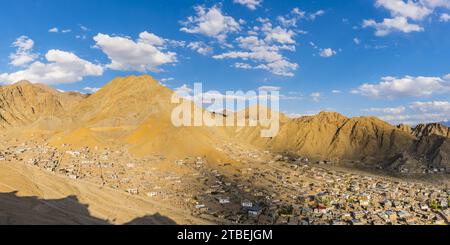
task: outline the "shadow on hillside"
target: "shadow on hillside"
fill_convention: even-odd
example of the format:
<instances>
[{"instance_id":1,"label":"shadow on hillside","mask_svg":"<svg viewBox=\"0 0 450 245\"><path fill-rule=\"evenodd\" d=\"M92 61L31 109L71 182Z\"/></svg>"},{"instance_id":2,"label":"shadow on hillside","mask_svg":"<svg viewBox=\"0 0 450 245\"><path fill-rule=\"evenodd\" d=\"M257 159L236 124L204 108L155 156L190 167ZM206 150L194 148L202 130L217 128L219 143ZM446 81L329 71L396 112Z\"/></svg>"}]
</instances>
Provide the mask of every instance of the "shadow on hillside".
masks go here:
<instances>
[{"instance_id":1,"label":"shadow on hillside","mask_svg":"<svg viewBox=\"0 0 450 245\"><path fill-rule=\"evenodd\" d=\"M17 196L17 192L12 192L8 193L0 193L0 225L112 225L109 221L98 218L91 215L88 209L88 205L80 203L76 196L70 196L60 199L41 199L37 197L23 197ZM157 213L155 214L137 218L124 225L174 225L177 224L169 218Z\"/></svg>"}]
</instances>

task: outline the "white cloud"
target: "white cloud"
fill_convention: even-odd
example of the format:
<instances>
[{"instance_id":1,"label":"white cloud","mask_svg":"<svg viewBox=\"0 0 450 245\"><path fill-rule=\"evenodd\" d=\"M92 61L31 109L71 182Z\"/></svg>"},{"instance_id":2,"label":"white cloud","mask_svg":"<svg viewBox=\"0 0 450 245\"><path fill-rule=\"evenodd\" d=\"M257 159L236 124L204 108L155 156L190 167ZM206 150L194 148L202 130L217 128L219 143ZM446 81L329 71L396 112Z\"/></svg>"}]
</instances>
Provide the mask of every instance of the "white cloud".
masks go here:
<instances>
[{"instance_id":1,"label":"white cloud","mask_svg":"<svg viewBox=\"0 0 450 245\"><path fill-rule=\"evenodd\" d=\"M309 17L311 20L315 20L317 17L322 16L326 13L325 12L324 10L319 10L309 15Z\"/></svg>"},{"instance_id":2,"label":"white cloud","mask_svg":"<svg viewBox=\"0 0 450 245\"><path fill-rule=\"evenodd\" d=\"M52 28L47 31L51 33L55 33L59 32L59 29L56 27Z\"/></svg>"},{"instance_id":3,"label":"white cloud","mask_svg":"<svg viewBox=\"0 0 450 245\"><path fill-rule=\"evenodd\" d=\"M235 63L235 67L239 68L248 69L261 69L269 71L277 75L288 76L293 76L292 71L297 69L298 65L290 62L284 59L279 53L262 48L261 49L255 50L249 52L245 51L234 51L218 55L213 56L213 58L218 59L237 59L239 58L245 60L251 59L256 61L267 62L265 63L254 66L244 63Z\"/></svg>"},{"instance_id":4,"label":"white cloud","mask_svg":"<svg viewBox=\"0 0 450 245\"><path fill-rule=\"evenodd\" d=\"M446 101L429 101L425 102L414 102L410 104L406 107L404 106L400 106L396 108L373 108L365 110L365 111L373 113L380 117L383 120L390 122L394 124L398 124L402 123L404 124L415 125L421 123L442 122L450 120L450 102Z\"/></svg>"},{"instance_id":5,"label":"white cloud","mask_svg":"<svg viewBox=\"0 0 450 245\"><path fill-rule=\"evenodd\" d=\"M297 27L297 22L302 19L306 17L306 12L301 10L298 8L293 8L290 13L284 16L278 16L277 19L283 27Z\"/></svg>"},{"instance_id":6,"label":"white cloud","mask_svg":"<svg viewBox=\"0 0 450 245\"><path fill-rule=\"evenodd\" d=\"M322 94L318 92L315 92L310 94L311 99L315 102L319 102L322 97Z\"/></svg>"},{"instance_id":7,"label":"white cloud","mask_svg":"<svg viewBox=\"0 0 450 245\"><path fill-rule=\"evenodd\" d=\"M440 22L446 22L450 21L450 15L446 13L442 13L444 14L441 14L440 18Z\"/></svg>"},{"instance_id":8,"label":"white cloud","mask_svg":"<svg viewBox=\"0 0 450 245\"><path fill-rule=\"evenodd\" d=\"M381 82L374 84L369 84L367 83L362 85L357 89L352 91L352 93L375 98L385 98L392 99L398 97L403 97L407 96L414 97L420 97L429 96L434 94L447 92L450 91L450 82L438 77L425 77L421 76L417 77L410 76L406 76L402 78L392 77L383 77Z\"/></svg>"},{"instance_id":9,"label":"white cloud","mask_svg":"<svg viewBox=\"0 0 450 245\"><path fill-rule=\"evenodd\" d=\"M433 10L425 6L419 2L408 0L406 2L403 0L376 0L376 7L383 7L389 11L393 17L394 16L406 17L415 20L421 20L431 14Z\"/></svg>"},{"instance_id":10,"label":"white cloud","mask_svg":"<svg viewBox=\"0 0 450 245\"><path fill-rule=\"evenodd\" d=\"M441 7L445 8L450 9L450 1L446 0L420 0L421 3L430 8L434 8Z\"/></svg>"},{"instance_id":11,"label":"white cloud","mask_svg":"<svg viewBox=\"0 0 450 245\"><path fill-rule=\"evenodd\" d=\"M250 64L239 62L235 62L233 66L236 68L243 69L253 69L253 68Z\"/></svg>"},{"instance_id":12,"label":"white cloud","mask_svg":"<svg viewBox=\"0 0 450 245\"><path fill-rule=\"evenodd\" d=\"M295 8L291 10L289 14L282 16L278 16L277 19L280 24L284 27L297 27L297 23L302 19L311 20L315 20L316 18L325 14L325 10L319 10L313 13L308 14L307 12L303 11L298 8ZM305 34L308 32L299 30L296 32Z\"/></svg>"},{"instance_id":13,"label":"white cloud","mask_svg":"<svg viewBox=\"0 0 450 245\"><path fill-rule=\"evenodd\" d=\"M271 25L266 25L263 29L266 35L265 40L267 42L273 42L271 41L277 42L281 44L295 44L295 40L292 38L296 35L295 34L292 30L288 30L280 27L279 26L274 28L273 29Z\"/></svg>"},{"instance_id":14,"label":"white cloud","mask_svg":"<svg viewBox=\"0 0 450 245\"><path fill-rule=\"evenodd\" d=\"M339 94L343 92L340 90L332 90L333 95L334 94Z\"/></svg>"},{"instance_id":15,"label":"white cloud","mask_svg":"<svg viewBox=\"0 0 450 245\"><path fill-rule=\"evenodd\" d=\"M87 27L83 25L79 25L79 26L82 31L85 31L86 32L91 30Z\"/></svg>"},{"instance_id":16,"label":"white cloud","mask_svg":"<svg viewBox=\"0 0 450 245\"><path fill-rule=\"evenodd\" d=\"M186 97L191 95L189 94L193 92L193 89L188 86L189 85L184 84L183 85L177 88L175 88L175 91L179 96Z\"/></svg>"},{"instance_id":17,"label":"white cloud","mask_svg":"<svg viewBox=\"0 0 450 245\"><path fill-rule=\"evenodd\" d=\"M425 29L418 23L411 23L408 21L413 21L417 22L422 21L436 12L436 8L445 8L450 9L450 1L446 0L376 0L375 7L381 7L389 11L391 18L386 18L381 22L377 23L374 19L364 20L363 27L372 27L376 29L375 35L380 36L384 36L396 31L400 31L405 33L420 32ZM441 14L440 21L449 21L445 14Z\"/></svg>"},{"instance_id":18,"label":"white cloud","mask_svg":"<svg viewBox=\"0 0 450 245\"><path fill-rule=\"evenodd\" d=\"M328 58L333 56L337 54L337 52L330 48L325 48L327 49L322 49L319 54L321 57Z\"/></svg>"},{"instance_id":19,"label":"white cloud","mask_svg":"<svg viewBox=\"0 0 450 245\"><path fill-rule=\"evenodd\" d=\"M233 17L224 15L218 5L216 5L208 9L202 6L196 6L195 9L197 15L188 17L187 21L181 23L184 27L183 26L180 30L187 33L193 33L202 34L206 36L215 38L221 42L225 41L228 33L236 32L240 29L240 25Z\"/></svg>"},{"instance_id":20,"label":"white cloud","mask_svg":"<svg viewBox=\"0 0 450 245\"><path fill-rule=\"evenodd\" d=\"M70 29L66 29L61 31L63 33L69 33L72 31Z\"/></svg>"},{"instance_id":21,"label":"white cloud","mask_svg":"<svg viewBox=\"0 0 450 245\"><path fill-rule=\"evenodd\" d=\"M84 40L88 38L87 37L86 35L76 35L75 38L78 39Z\"/></svg>"},{"instance_id":22,"label":"white cloud","mask_svg":"<svg viewBox=\"0 0 450 245\"><path fill-rule=\"evenodd\" d=\"M438 112L446 113L450 113L450 102L446 101L430 101L428 102L415 102L410 105L410 108L424 113L434 113Z\"/></svg>"},{"instance_id":23,"label":"white cloud","mask_svg":"<svg viewBox=\"0 0 450 245\"><path fill-rule=\"evenodd\" d=\"M263 26L256 26L252 28L252 33L248 36L242 36L235 39L235 41L240 49L241 50L234 50L212 56L216 59L239 59L247 62L238 62L234 64L234 67L244 69L258 69L265 70L277 75L286 76L294 76L293 72L298 68L298 64L289 61L282 53L282 51L295 51L295 47L296 41L294 40L295 32L279 26L273 27L269 20L259 18L258 21Z\"/></svg>"},{"instance_id":24,"label":"white cloud","mask_svg":"<svg viewBox=\"0 0 450 245\"><path fill-rule=\"evenodd\" d=\"M10 53L9 59L10 57L10 64L14 66L22 66L26 65L35 60L38 56L38 54L34 53L33 52L34 41L26 36L22 36L18 38L17 38L15 42L11 46L16 48L16 52L11 54Z\"/></svg>"},{"instance_id":25,"label":"white cloud","mask_svg":"<svg viewBox=\"0 0 450 245\"><path fill-rule=\"evenodd\" d=\"M400 107L396 107L378 108L371 108L363 110L363 111L370 112L380 113L389 114L398 114L402 113L406 111L406 107L402 106L398 106Z\"/></svg>"},{"instance_id":26,"label":"white cloud","mask_svg":"<svg viewBox=\"0 0 450 245\"><path fill-rule=\"evenodd\" d=\"M260 91L280 91L281 89L281 87L275 86L262 86L257 89Z\"/></svg>"},{"instance_id":27,"label":"white cloud","mask_svg":"<svg viewBox=\"0 0 450 245\"><path fill-rule=\"evenodd\" d=\"M91 94L93 94L97 92L97 91L101 89L101 88L88 87L84 87L83 90Z\"/></svg>"},{"instance_id":28,"label":"white cloud","mask_svg":"<svg viewBox=\"0 0 450 245\"><path fill-rule=\"evenodd\" d=\"M300 18L304 18L306 13L306 12L301 10L298 8L294 8L291 12L291 13L296 15L300 17Z\"/></svg>"},{"instance_id":29,"label":"white cloud","mask_svg":"<svg viewBox=\"0 0 450 245\"><path fill-rule=\"evenodd\" d=\"M103 67L84 60L72 53L59 50L51 50L46 53L45 57L48 63L34 62L25 69L12 73L6 73L0 74L0 82L5 83L13 83L22 80L27 80L34 82L47 84L68 83L80 81L86 76L99 76L103 75Z\"/></svg>"},{"instance_id":30,"label":"white cloud","mask_svg":"<svg viewBox=\"0 0 450 245\"><path fill-rule=\"evenodd\" d=\"M135 41L127 37L111 36L100 33L95 36L94 39L96 43L96 47L100 48L108 57L112 61L106 67L114 70L133 71L145 72L150 71L157 72L161 70L158 67L165 64L177 62L176 55L174 52L163 52L163 48L158 46L164 42L155 35L147 32L142 32L139 39Z\"/></svg>"},{"instance_id":31,"label":"white cloud","mask_svg":"<svg viewBox=\"0 0 450 245\"><path fill-rule=\"evenodd\" d=\"M252 10L254 10L259 7L260 7L263 1L264 0L233 0L234 3L240 4L247 7L248 8Z\"/></svg>"},{"instance_id":32,"label":"white cloud","mask_svg":"<svg viewBox=\"0 0 450 245\"><path fill-rule=\"evenodd\" d=\"M188 44L187 47L197 52L202 55L206 55L205 56L210 54L213 52L213 48L209 46L202 42L192 42Z\"/></svg>"},{"instance_id":33,"label":"white cloud","mask_svg":"<svg viewBox=\"0 0 450 245\"><path fill-rule=\"evenodd\" d=\"M357 45L361 44L361 40L357 38L355 38L354 37L353 42Z\"/></svg>"},{"instance_id":34,"label":"white cloud","mask_svg":"<svg viewBox=\"0 0 450 245\"><path fill-rule=\"evenodd\" d=\"M145 31L139 34L139 42L140 42L155 46L161 46L165 44L165 40L162 38L152 33L150 33L146 31Z\"/></svg>"},{"instance_id":35,"label":"white cloud","mask_svg":"<svg viewBox=\"0 0 450 245\"><path fill-rule=\"evenodd\" d=\"M168 78L161 78L160 81L162 82L166 82L176 80L174 78L170 77Z\"/></svg>"},{"instance_id":36,"label":"white cloud","mask_svg":"<svg viewBox=\"0 0 450 245\"><path fill-rule=\"evenodd\" d=\"M364 28L371 27L375 28L376 32L375 33L376 36L385 36L391 33L391 32L398 31L406 33L415 32L420 32L424 31L424 28L416 24L412 24L408 22L407 18L399 16L391 19L389 18L385 18L382 22L378 23L374 20L372 19L368 20L364 20L363 25Z\"/></svg>"},{"instance_id":37,"label":"white cloud","mask_svg":"<svg viewBox=\"0 0 450 245\"><path fill-rule=\"evenodd\" d=\"M450 74L448 74L444 76L444 80L449 80L450 82Z\"/></svg>"}]
</instances>

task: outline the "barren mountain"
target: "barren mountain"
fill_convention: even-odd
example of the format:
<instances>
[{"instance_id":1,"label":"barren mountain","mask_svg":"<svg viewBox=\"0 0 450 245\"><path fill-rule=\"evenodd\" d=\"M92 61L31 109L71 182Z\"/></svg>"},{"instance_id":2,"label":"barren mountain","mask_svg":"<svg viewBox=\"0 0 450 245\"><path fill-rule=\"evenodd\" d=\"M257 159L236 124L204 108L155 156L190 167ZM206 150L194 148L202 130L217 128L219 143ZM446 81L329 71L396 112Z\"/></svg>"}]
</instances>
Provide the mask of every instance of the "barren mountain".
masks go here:
<instances>
[{"instance_id":1,"label":"barren mountain","mask_svg":"<svg viewBox=\"0 0 450 245\"><path fill-rule=\"evenodd\" d=\"M72 109L76 105L86 97L80 93L68 92L61 92L50 88L44 85L36 84L32 84L27 81L19 81L21 82L6 86L0 86L0 128L11 128L25 126L35 123L39 124L39 120L42 127L47 122L51 125L47 127L56 127L55 122L60 120L65 117Z\"/></svg>"},{"instance_id":2,"label":"barren mountain","mask_svg":"<svg viewBox=\"0 0 450 245\"><path fill-rule=\"evenodd\" d=\"M215 146L228 139L223 128L195 127L175 127L171 122L171 111L178 105L171 103L173 91L161 85L150 76L131 76L124 78L116 78L97 92L74 107L72 115L75 123L72 129L56 135L51 141L54 145L69 144L74 147L89 146L108 146L114 144L124 144L128 146L131 153L140 156L144 156L157 153L162 154L170 158L184 158L188 156L205 156L209 159L215 161L221 160L225 161L229 158L215 150ZM202 109L194 107L193 111Z\"/></svg>"},{"instance_id":3,"label":"barren mountain","mask_svg":"<svg viewBox=\"0 0 450 245\"><path fill-rule=\"evenodd\" d=\"M416 136L411 128L405 125L396 127L374 117L362 117L348 118L335 112L322 112L321 114L282 121L279 134L275 137L270 139L259 138L259 128L246 127L235 129L232 133L237 137L263 148L276 152L283 152L309 158L317 162L322 160L336 162L348 160L361 162L361 164L391 168L396 168L406 163L411 164L416 168L431 166L438 167L449 167L450 150L448 146L450 140L433 134L433 136L424 135L420 137ZM435 130L443 134L443 130Z\"/></svg>"},{"instance_id":4,"label":"barren mountain","mask_svg":"<svg viewBox=\"0 0 450 245\"><path fill-rule=\"evenodd\" d=\"M433 135L437 135L445 137L450 138L450 128L444 125L437 123L432 123L428 124L420 124L418 125L414 128L412 133L417 137L429 136Z\"/></svg>"},{"instance_id":5,"label":"barren mountain","mask_svg":"<svg viewBox=\"0 0 450 245\"><path fill-rule=\"evenodd\" d=\"M173 92L149 76L131 76L123 78L116 78L96 93L88 97L77 93L63 93L42 85L34 85L27 82L21 82L8 86L0 87L0 126L4 128L22 126L51 129L56 133L49 142L56 146L67 145L73 148L88 146L106 147L116 145L125 145L132 154L139 156L154 154L162 154L170 158L179 159L188 156L204 156L209 160L217 162L230 160L227 156L216 150L217 146L231 141L240 142L243 146L249 144L275 152L285 152L318 160L325 160L337 162L344 160L360 161L367 164L388 166L412 161L416 165L449 166L449 128L439 124L419 125L414 128L404 125L396 127L374 117L362 117L348 118L337 113L323 112L314 116L307 116L295 119L290 119L281 114L280 119L280 133L274 138L260 138L261 127L237 127L233 128L213 127L175 127L171 122L171 113L177 105L171 103ZM253 120L246 109L246 121ZM203 110L194 106L191 112ZM216 117L226 117L216 113Z\"/></svg>"},{"instance_id":6,"label":"barren mountain","mask_svg":"<svg viewBox=\"0 0 450 245\"><path fill-rule=\"evenodd\" d=\"M275 137L271 139L259 139L253 138L254 142L259 145L278 152L287 151L298 155L320 160L356 159L369 158L377 156L384 157L393 155L402 149L408 149L412 143L413 137L378 119L371 117L348 118L337 113L331 112L323 112L314 116L307 116L289 120L281 125L280 133Z\"/></svg>"},{"instance_id":7,"label":"barren mountain","mask_svg":"<svg viewBox=\"0 0 450 245\"><path fill-rule=\"evenodd\" d=\"M400 124L396 127L400 130L405 132L409 134L413 134L413 129L410 125L404 124Z\"/></svg>"}]
</instances>

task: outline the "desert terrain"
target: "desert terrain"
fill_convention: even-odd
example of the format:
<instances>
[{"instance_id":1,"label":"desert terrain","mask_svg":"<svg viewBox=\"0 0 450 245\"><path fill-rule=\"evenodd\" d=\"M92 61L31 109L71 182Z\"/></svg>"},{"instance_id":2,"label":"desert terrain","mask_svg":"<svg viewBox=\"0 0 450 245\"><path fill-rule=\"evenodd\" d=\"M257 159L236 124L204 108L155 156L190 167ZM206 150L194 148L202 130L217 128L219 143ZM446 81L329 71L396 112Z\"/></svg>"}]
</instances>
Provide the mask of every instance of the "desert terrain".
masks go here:
<instances>
[{"instance_id":1,"label":"desert terrain","mask_svg":"<svg viewBox=\"0 0 450 245\"><path fill-rule=\"evenodd\" d=\"M348 118L335 112L323 112L317 115L291 119L282 115L279 135L272 138L260 138L260 127L173 127L169 116L175 106L169 102L173 92L149 76L118 77L93 95L58 91L46 86L25 81L0 87L0 224L300 224L448 224L450 218L449 199L450 147L449 128L440 124L416 125L392 125L373 117Z\"/></svg>"}]
</instances>

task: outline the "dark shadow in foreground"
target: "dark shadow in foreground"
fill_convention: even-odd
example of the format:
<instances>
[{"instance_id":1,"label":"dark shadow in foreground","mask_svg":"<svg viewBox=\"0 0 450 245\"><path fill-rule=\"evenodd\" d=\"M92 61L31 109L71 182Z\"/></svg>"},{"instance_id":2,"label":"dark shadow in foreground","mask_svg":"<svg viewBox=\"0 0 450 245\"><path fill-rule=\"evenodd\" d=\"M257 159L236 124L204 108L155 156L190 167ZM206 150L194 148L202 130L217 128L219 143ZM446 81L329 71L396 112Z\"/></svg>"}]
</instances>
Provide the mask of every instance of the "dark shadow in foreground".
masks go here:
<instances>
[{"instance_id":1,"label":"dark shadow in foreground","mask_svg":"<svg viewBox=\"0 0 450 245\"><path fill-rule=\"evenodd\" d=\"M73 195L60 199L41 199L37 197L23 197L17 196L17 192L11 192L9 193L0 193L0 225L111 225L112 223L107 220L100 219L91 215L88 209L88 205L80 202L77 197ZM137 218L124 225L154 225L152 224L176 225L176 222L165 216L155 214Z\"/></svg>"}]
</instances>

